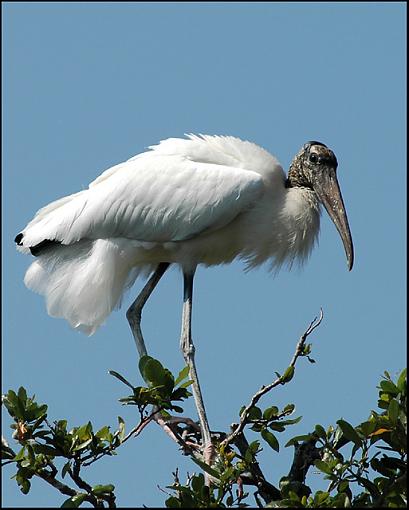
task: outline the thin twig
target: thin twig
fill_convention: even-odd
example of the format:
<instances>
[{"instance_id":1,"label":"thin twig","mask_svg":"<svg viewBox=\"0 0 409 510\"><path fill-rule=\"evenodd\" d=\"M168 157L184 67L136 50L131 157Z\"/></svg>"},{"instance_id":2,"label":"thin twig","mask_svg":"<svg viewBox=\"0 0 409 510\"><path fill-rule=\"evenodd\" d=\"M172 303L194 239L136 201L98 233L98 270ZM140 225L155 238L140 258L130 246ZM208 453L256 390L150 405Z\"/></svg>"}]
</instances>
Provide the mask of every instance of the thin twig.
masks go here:
<instances>
[{"instance_id":1,"label":"thin twig","mask_svg":"<svg viewBox=\"0 0 409 510\"><path fill-rule=\"evenodd\" d=\"M47 464L51 471L47 471L46 469L42 469L35 472L34 474L52 486L64 495L72 497L84 493L80 493L74 489L56 479L56 476L58 472L57 468L51 463L53 462L48 461ZM84 499L86 500L94 506L95 506L96 500L94 496L90 495L84 495ZM8 445L5 439L2 438L3 445L8 447L11 452L16 453ZM6 464L15 462L17 461L11 460L2 464L4 467Z\"/></svg>"},{"instance_id":2,"label":"thin twig","mask_svg":"<svg viewBox=\"0 0 409 510\"><path fill-rule=\"evenodd\" d=\"M320 314L318 318L316 316L302 336L297 344L295 353L289 366L295 366L297 360L300 355L302 355L306 339L321 323L323 319L323 311L320 307Z\"/></svg>"},{"instance_id":3,"label":"thin twig","mask_svg":"<svg viewBox=\"0 0 409 510\"><path fill-rule=\"evenodd\" d=\"M246 407L241 415L240 422L230 435L222 441L221 445L226 446L232 443L237 436L242 433L248 422L248 418L250 411L257 403L261 398L264 395L280 384L282 384L282 376L280 376L270 384L266 386L262 386L260 390L254 394L248 406ZM303 354L306 338L321 324L323 317L323 312L321 308L319 318L315 317L298 341L294 355L289 366L294 367L298 359Z\"/></svg>"},{"instance_id":4,"label":"thin twig","mask_svg":"<svg viewBox=\"0 0 409 510\"><path fill-rule=\"evenodd\" d=\"M2 464L1 462L1 467L3 467L7 465L8 464L16 462L17 461L11 460L10 460L3 462Z\"/></svg>"},{"instance_id":5,"label":"thin twig","mask_svg":"<svg viewBox=\"0 0 409 510\"><path fill-rule=\"evenodd\" d=\"M124 438L121 443L122 444L126 442L131 436L137 437L142 431L151 421L155 420L155 415L160 412L163 408L155 408L155 409L151 414L146 417L143 417L140 423L131 430Z\"/></svg>"}]
</instances>

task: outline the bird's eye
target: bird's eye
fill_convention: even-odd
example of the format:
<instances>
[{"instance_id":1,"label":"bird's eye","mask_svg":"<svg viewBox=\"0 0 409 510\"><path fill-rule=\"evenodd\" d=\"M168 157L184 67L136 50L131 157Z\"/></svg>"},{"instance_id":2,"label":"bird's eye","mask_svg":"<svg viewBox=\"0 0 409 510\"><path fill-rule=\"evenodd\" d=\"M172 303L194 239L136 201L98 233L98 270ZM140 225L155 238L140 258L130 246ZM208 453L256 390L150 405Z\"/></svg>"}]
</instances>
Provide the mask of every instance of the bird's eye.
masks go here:
<instances>
[{"instance_id":1,"label":"bird's eye","mask_svg":"<svg viewBox=\"0 0 409 510\"><path fill-rule=\"evenodd\" d=\"M317 154L313 153L311 154L310 154L309 158L310 162L315 163L319 162L318 161L318 157Z\"/></svg>"}]
</instances>

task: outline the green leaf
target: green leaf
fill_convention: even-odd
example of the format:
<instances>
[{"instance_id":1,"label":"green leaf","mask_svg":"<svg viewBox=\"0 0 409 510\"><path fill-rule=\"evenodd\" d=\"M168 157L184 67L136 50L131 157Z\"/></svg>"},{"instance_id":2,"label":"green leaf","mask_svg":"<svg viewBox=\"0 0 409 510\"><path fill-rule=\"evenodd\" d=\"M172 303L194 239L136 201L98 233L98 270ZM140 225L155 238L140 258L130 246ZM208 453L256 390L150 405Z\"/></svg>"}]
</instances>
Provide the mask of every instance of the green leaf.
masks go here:
<instances>
[{"instance_id":1,"label":"green leaf","mask_svg":"<svg viewBox=\"0 0 409 510\"><path fill-rule=\"evenodd\" d=\"M261 431L261 435L266 442L268 443L271 448L278 452L279 452L279 443L277 439L274 434L269 431L265 429Z\"/></svg>"},{"instance_id":2,"label":"green leaf","mask_svg":"<svg viewBox=\"0 0 409 510\"><path fill-rule=\"evenodd\" d=\"M46 419L47 415L46 413L43 414L37 419L33 425L33 431L40 427L41 423ZM46 405L45 407L47 407Z\"/></svg>"},{"instance_id":3,"label":"green leaf","mask_svg":"<svg viewBox=\"0 0 409 510\"><path fill-rule=\"evenodd\" d=\"M407 378L407 372L406 368L402 370L401 374L400 374L397 382L397 386L400 392L404 392L406 388Z\"/></svg>"},{"instance_id":4,"label":"green leaf","mask_svg":"<svg viewBox=\"0 0 409 510\"><path fill-rule=\"evenodd\" d=\"M258 420L262 418L262 412L260 408L256 406L254 406L249 409L247 417L250 420Z\"/></svg>"},{"instance_id":5,"label":"green leaf","mask_svg":"<svg viewBox=\"0 0 409 510\"><path fill-rule=\"evenodd\" d=\"M153 359L153 358L147 355L143 355L145 356L140 357L138 365L139 370L142 375L142 372L146 363L150 361L149 360Z\"/></svg>"},{"instance_id":6,"label":"green leaf","mask_svg":"<svg viewBox=\"0 0 409 510\"><path fill-rule=\"evenodd\" d=\"M257 440L255 440L250 443L248 447L248 450L254 454L256 454L259 450L260 446L260 442Z\"/></svg>"},{"instance_id":7,"label":"green leaf","mask_svg":"<svg viewBox=\"0 0 409 510\"><path fill-rule=\"evenodd\" d=\"M16 455L13 460L16 461L20 461L25 458L25 451L26 447L24 445L19 452Z\"/></svg>"},{"instance_id":8,"label":"green leaf","mask_svg":"<svg viewBox=\"0 0 409 510\"><path fill-rule=\"evenodd\" d=\"M28 444L27 447L27 455L30 460L30 461L33 465L35 461L35 454L34 449L32 444Z\"/></svg>"},{"instance_id":9,"label":"green leaf","mask_svg":"<svg viewBox=\"0 0 409 510\"><path fill-rule=\"evenodd\" d=\"M356 445L360 445L363 443L362 442L358 434L351 424L350 424L344 420L341 419L336 422L342 431L343 434L348 440L353 441Z\"/></svg>"},{"instance_id":10,"label":"green leaf","mask_svg":"<svg viewBox=\"0 0 409 510\"><path fill-rule=\"evenodd\" d=\"M25 405L26 402L21 399L17 396L16 395L15 406L14 410L15 408L16 417L22 419L20 420L26 421L26 415L25 417L26 412ZM24 388L20 387L22 388L19 388L18 393L22 395L24 398L24 393L25 391ZM24 391L22 391L20 390L24 390Z\"/></svg>"},{"instance_id":11,"label":"green leaf","mask_svg":"<svg viewBox=\"0 0 409 510\"><path fill-rule=\"evenodd\" d=\"M141 373L145 381L148 385L160 388L162 394L164 389L166 393L171 393L174 387L174 378L171 372L167 369L163 367L161 363L157 360L148 356L143 356L140 360L139 365Z\"/></svg>"},{"instance_id":12,"label":"green leaf","mask_svg":"<svg viewBox=\"0 0 409 510\"><path fill-rule=\"evenodd\" d=\"M369 420L371 421L368 421L361 423L358 427L365 438L368 438L374 431L376 427L376 422L373 420Z\"/></svg>"},{"instance_id":13,"label":"green leaf","mask_svg":"<svg viewBox=\"0 0 409 510\"><path fill-rule=\"evenodd\" d=\"M64 502L61 506L61 508L78 508L85 499L87 495L83 493L79 493L71 497Z\"/></svg>"},{"instance_id":14,"label":"green leaf","mask_svg":"<svg viewBox=\"0 0 409 510\"><path fill-rule=\"evenodd\" d=\"M285 447L291 446L294 445L301 443L305 441L308 441L312 439L312 435L310 434L304 434L306 435L302 435L296 436L289 440L285 445Z\"/></svg>"},{"instance_id":15,"label":"green leaf","mask_svg":"<svg viewBox=\"0 0 409 510\"><path fill-rule=\"evenodd\" d=\"M90 438L85 441L81 443L73 449L73 452L77 452L86 448L93 440L93 438Z\"/></svg>"},{"instance_id":16,"label":"green leaf","mask_svg":"<svg viewBox=\"0 0 409 510\"><path fill-rule=\"evenodd\" d=\"M200 494L200 492L205 483L205 479L203 475L203 474L200 473L199 475L193 477L191 483L192 489L198 494Z\"/></svg>"},{"instance_id":17,"label":"green leaf","mask_svg":"<svg viewBox=\"0 0 409 510\"><path fill-rule=\"evenodd\" d=\"M347 491L349 488L349 481L347 480L343 480L339 483L338 488L338 492L342 492L340 493Z\"/></svg>"},{"instance_id":18,"label":"green leaf","mask_svg":"<svg viewBox=\"0 0 409 510\"><path fill-rule=\"evenodd\" d=\"M268 427L272 430L274 430L278 432L281 432L285 430L285 424L280 422L273 422L268 425Z\"/></svg>"},{"instance_id":19,"label":"green leaf","mask_svg":"<svg viewBox=\"0 0 409 510\"><path fill-rule=\"evenodd\" d=\"M111 370L109 370L108 373L113 376L115 377L126 385L133 389L134 389L134 386L122 376L122 375L115 371Z\"/></svg>"},{"instance_id":20,"label":"green leaf","mask_svg":"<svg viewBox=\"0 0 409 510\"><path fill-rule=\"evenodd\" d=\"M183 387L183 389L187 388L193 384L193 381L191 380L189 380L185 382L180 385L178 389L182 389Z\"/></svg>"},{"instance_id":21,"label":"green leaf","mask_svg":"<svg viewBox=\"0 0 409 510\"><path fill-rule=\"evenodd\" d=\"M378 400L378 407L382 409L388 409L389 405L389 398L387 402L383 400Z\"/></svg>"},{"instance_id":22,"label":"green leaf","mask_svg":"<svg viewBox=\"0 0 409 510\"><path fill-rule=\"evenodd\" d=\"M62 478L64 478L66 474L70 471L71 465L71 461L68 461L63 467L61 472Z\"/></svg>"},{"instance_id":23,"label":"green leaf","mask_svg":"<svg viewBox=\"0 0 409 510\"><path fill-rule=\"evenodd\" d=\"M289 366L281 377L281 379L280 383L283 384L287 383L288 382L293 378L295 371L295 370L294 366Z\"/></svg>"},{"instance_id":24,"label":"green leaf","mask_svg":"<svg viewBox=\"0 0 409 510\"><path fill-rule=\"evenodd\" d=\"M207 473L217 479L221 478L220 477L220 474L215 470L207 464L196 458L192 457L191 458L192 460Z\"/></svg>"},{"instance_id":25,"label":"green leaf","mask_svg":"<svg viewBox=\"0 0 409 510\"><path fill-rule=\"evenodd\" d=\"M76 435L80 441L87 439L91 436L92 432L92 426L91 422L88 422L88 423L78 428L76 432Z\"/></svg>"},{"instance_id":26,"label":"green leaf","mask_svg":"<svg viewBox=\"0 0 409 510\"><path fill-rule=\"evenodd\" d=\"M281 420L277 423L283 424L281 425L285 426L298 423L302 420L302 416L300 416L298 417L293 419L285 420Z\"/></svg>"},{"instance_id":27,"label":"green leaf","mask_svg":"<svg viewBox=\"0 0 409 510\"><path fill-rule=\"evenodd\" d=\"M326 434L325 430L321 425L317 424L315 427L315 434L320 438L326 439Z\"/></svg>"},{"instance_id":28,"label":"green leaf","mask_svg":"<svg viewBox=\"0 0 409 510\"><path fill-rule=\"evenodd\" d=\"M44 454L44 455L56 457L57 456L62 456L62 453L58 450L50 446L43 444L34 444L33 447L35 453L38 454Z\"/></svg>"},{"instance_id":29,"label":"green leaf","mask_svg":"<svg viewBox=\"0 0 409 510\"><path fill-rule=\"evenodd\" d=\"M314 502L316 507L320 506L323 503L329 498L329 493L327 492L321 491L317 491L317 492L314 498Z\"/></svg>"},{"instance_id":30,"label":"green leaf","mask_svg":"<svg viewBox=\"0 0 409 510\"><path fill-rule=\"evenodd\" d=\"M177 497L171 496L165 502L167 508L181 508L181 503Z\"/></svg>"},{"instance_id":31,"label":"green leaf","mask_svg":"<svg viewBox=\"0 0 409 510\"><path fill-rule=\"evenodd\" d=\"M279 410L278 407L274 406L267 408L263 413L263 419L269 420L278 414Z\"/></svg>"},{"instance_id":32,"label":"green leaf","mask_svg":"<svg viewBox=\"0 0 409 510\"><path fill-rule=\"evenodd\" d=\"M18 399L16 394L13 390L9 390L4 399L3 398L3 402L7 409L9 413L12 417L15 417L16 413L16 408Z\"/></svg>"},{"instance_id":33,"label":"green leaf","mask_svg":"<svg viewBox=\"0 0 409 510\"><path fill-rule=\"evenodd\" d=\"M115 490L115 486L111 484L107 484L109 485L97 485L93 487L92 486L92 491L96 496L100 495L113 492Z\"/></svg>"},{"instance_id":34,"label":"green leaf","mask_svg":"<svg viewBox=\"0 0 409 510\"><path fill-rule=\"evenodd\" d=\"M264 425L260 423L255 423L249 428L252 430L258 433L265 428L265 425Z\"/></svg>"},{"instance_id":35,"label":"green leaf","mask_svg":"<svg viewBox=\"0 0 409 510\"><path fill-rule=\"evenodd\" d=\"M183 400L187 398L191 395L185 388L179 387L172 392L171 398L172 402L174 400Z\"/></svg>"},{"instance_id":36,"label":"green leaf","mask_svg":"<svg viewBox=\"0 0 409 510\"><path fill-rule=\"evenodd\" d=\"M173 391L175 384L174 377L173 375L168 369L164 368L164 375L161 381L162 384L165 388L167 393L169 394ZM193 383L193 381L186 381L182 386L186 387L190 385L189 383Z\"/></svg>"},{"instance_id":37,"label":"green leaf","mask_svg":"<svg viewBox=\"0 0 409 510\"><path fill-rule=\"evenodd\" d=\"M395 396L399 393L399 389L397 387L392 381L387 380L383 380L380 382L380 386L383 391L393 394Z\"/></svg>"},{"instance_id":38,"label":"green leaf","mask_svg":"<svg viewBox=\"0 0 409 510\"><path fill-rule=\"evenodd\" d=\"M108 426L103 426L95 435L96 437L103 440L109 441L112 439L112 435L110 431L110 427Z\"/></svg>"},{"instance_id":39,"label":"green leaf","mask_svg":"<svg viewBox=\"0 0 409 510\"><path fill-rule=\"evenodd\" d=\"M18 391L18 399L20 400L24 407L27 401L27 393L24 387L20 387Z\"/></svg>"},{"instance_id":40,"label":"green leaf","mask_svg":"<svg viewBox=\"0 0 409 510\"><path fill-rule=\"evenodd\" d=\"M245 453L244 458L246 462L250 464L251 463L255 460L255 453L249 448L248 448Z\"/></svg>"},{"instance_id":41,"label":"green leaf","mask_svg":"<svg viewBox=\"0 0 409 510\"><path fill-rule=\"evenodd\" d=\"M12 390L9 390L6 396L7 400L9 401L11 405L15 406L17 404L18 398L17 394Z\"/></svg>"},{"instance_id":42,"label":"green leaf","mask_svg":"<svg viewBox=\"0 0 409 510\"><path fill-rule=\"evenodd\" d=\"M67 420L59 420L57 423L57 428L65 432L67 427Z\"/></svg>"},{"instance_id":43,"label":"green leaf","mask_svg":"<svg viewBox=\"0 0 409 510\"><path fill-rule=\"evenodd\" d=\"M321 460L316 460L314 463L315 466L321 471L325 473L330 475L332 474L332 470L331 469L326 462L325 462Z\"/></svg>"},{"instance_id":44,"label":"green leaf","mask_svg":"<svg viewBox=\"0 0 409 510\"><path fill-rule=\"evenodd\" d=\"M392 399L389 404L388 411L388 415L390 420L393 425L396 425L400 410L398 401L396 399Z\"/></svg>"},{"instance_id":45,"label":"green leaf","mask_svg":"<svg viewBox=\"0 0 409 510\"><path fill-rule=\"evenodd\" d=\"M19 486L22 493L26 495L29 493L31 487L31 483L28 479L24 479L20 481Z\"/></svg>"},{"instance_id":46,"label":"green leaf","mask_svg":"<svg viewBox=\"0 0 409 510\"><path fill-rule=\"evenodd\" d=\"M125 423L122 417L118 416L118 424L119 437L121 441L122 443L122 441L125 436Z\"/></svg>"},{"instance_id":47,"label":"green leaf","mask_svg":"<svg viewBox=\"0 0 409 510\"><path fill-rule=\"evenodd\" d=\"M175 386L176 386L187 377L188 377L189 373L189 367L187 366L185 366L179 373L175 381Z\"/></svg>"},{"instance_id":48,"label":"green leaf","mask_svg":"<svg viewBox=\"0 0 409 510\"><path fill-rule=\"evenodd\" d=\"M139 367L141 374L143 378L147 384L160 384L164 376L164 368L160 362L149 356L144 356L140 358Z\"/></svg>"},{"instance_id":49,"label":"green leaf","mask_svg":"<svg viewBox=\"0 0 409 510\"><path fill-rule=\"evenodd\" d=\"M292 414L295 409L296 406L293 404L288 404L284 407L283 412L287 414L287 415Z\"/></svg>"}]
</instances>

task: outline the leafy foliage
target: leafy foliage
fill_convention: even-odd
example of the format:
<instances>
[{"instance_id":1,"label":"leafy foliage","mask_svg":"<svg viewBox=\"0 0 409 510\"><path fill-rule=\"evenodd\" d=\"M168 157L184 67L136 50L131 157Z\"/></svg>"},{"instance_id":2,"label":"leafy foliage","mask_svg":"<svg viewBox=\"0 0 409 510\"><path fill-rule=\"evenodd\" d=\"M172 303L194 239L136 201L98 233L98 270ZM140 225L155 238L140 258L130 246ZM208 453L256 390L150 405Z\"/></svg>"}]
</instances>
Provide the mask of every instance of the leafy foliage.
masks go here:
<instances>
[{"instance_id":1,"label":"leafy foliage","mask_svg":"<svg viewBox=\"0 0 409 510\"><path fill-rule=\"evenodd\" d=\"M268 447L274 456L280 452L279 435L288 427L300 423L301 417L290 418L296 407L291 403L280 409L273 405L263 409L257 405L244 406L239 412L243 430L236 436L221 434L215 443L216 455L210 466L196 456L190 456L199 470L182 484L176 471L173 483L167 487L168 496L165 502L167 508L243 508L249 505L250 494L243 489L247 486L255 486L254 496L258 506L272 508L406 507L407 425L407 384L406 369L394 381L386 371L379 385L378 411L371 411L367 420L355 426L344 419L337 420L336 426L324 427L318 424L310 433L294 436L284 447L294 447L294 461L288 474L281 477L277 487L265 479L258 463L258 456L263 447ZM29 494L32 477L40 477L67 497L61 507L76 508L86 502L95 507L115 507L115 487L111 484L90 485L82 478L81 469L106 456L116 455L117 451L129 438L139 434L158 412L165 421L171 418L171 412L182 412L179 403L190 396L188 371L185 367L176 377L158 361L146 355L140 361L139 368L146 386L135 386L117 372L109 372L132 390L131 394L119 400L124 405L137 406L141 422L126 435L124 420L118 416L118 424L114 431L107 425L95 431L91 422L69 429L66 420L49 422L47 417L48 409L45 404L38 404L22 387L16 392L10 390L2 399L13 421L13 438L19 447L16 453L3 439L2 446L3 465L12 463L16 468L15 479L23 494ZM306 480L308 468L312 465L322 473L327 481L326 489L313 493ZM290 383L295 371L287 369L278 383ZM250 429L257 439L249 443L244 435Z\"/></svg>"},{"instance_id":2,"label":"leafy foliage","mask_svg":"<svg viewBox=\"0 0 409 510\"><path fill-rule=\"evenodd\" d=\"M110 374L117 378L132 389L133 393L129 396L121 398L119 401L125 405L136 405L142 417L148 405L152 405L161 410L164 416L168 417L171 415L166 411L184 412L181 407L172 403L175 401L182 401L191 395L187 388L192 382L187 380L188 372L188 366L181 371L176 379L170 371L162 366L160 362L149 356L142 356L139 362L139 370L148 387L141 386L135 387L121 375L114 371L110 371Z\"/></svg>"},{"instance_id":3,"label":"leafy foliage","mask_svg":"<svg viewBox=\"0 0 409 510\"><path fill-rule=\"evenodd\" d=\"M29 493L31 486L30 480L36 475L49 483L62 493L71 496L63 503L63 507L76 508L86 501L95 506L102 506L104 501L111 507L115 503L114 486L110 484L88 485L80 476L81 468L90 465L105 456L116 455L116 450L143 426L153 418L146 413L147 405L154 404L156 410L168 415L167 410L179 412L183 410L173 402L185 400L190 394L186 388L190 385L187 370L183 369L176 380L170 372L154 359L147 356L140 360L140 371L148 386L144 387L135 387L116 371L110 373L133 389L133 395L119 399L125 405L134 405L138 407L141 420L138 426L126 436L124 420L119 416L117 429L111 433L111 426L105 426L95 432L91 422L68 430L66 420L61 420L50 423L47 419L47 405L40 405L35 402L35 396L28 398L26 390L21 386L16 394L12 389L3 397L3 402L14 422L10 427L14 430L13 437L21 447L17 453L9 447L6 441L2 441L2 460L16 465L17 471L14 477L21 491L25 494ZM56 478L60 471L54 461L64 459L60 474L62 479L69 477L80 490L74 489Z\"/></svg>"}]
</instances>

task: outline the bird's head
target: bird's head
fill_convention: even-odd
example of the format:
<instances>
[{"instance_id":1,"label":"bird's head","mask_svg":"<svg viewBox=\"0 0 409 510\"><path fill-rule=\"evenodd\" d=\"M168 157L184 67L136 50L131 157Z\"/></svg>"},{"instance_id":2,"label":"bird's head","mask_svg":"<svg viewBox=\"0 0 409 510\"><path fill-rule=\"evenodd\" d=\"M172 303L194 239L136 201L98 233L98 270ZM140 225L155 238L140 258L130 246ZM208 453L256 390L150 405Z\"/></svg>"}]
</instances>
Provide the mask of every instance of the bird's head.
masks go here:
<instances>
[{"instance_id":1,"label":"bird's head","mask_svg":"<svg viewBox=\"0 0 409 510\"><path fill-rule=\"evenodd\" d=\"M288 185L291 187L302 187L312 189L317 195L319 200L324 206L335 225L341 237L344 247L346 253L349 271L352 269L354 256L352 239L347 216L336 174L338 163L334 152L321 142L311 141L306 143L295 157L290 167L288 178Z\"/></svg>"}]
</instances>

